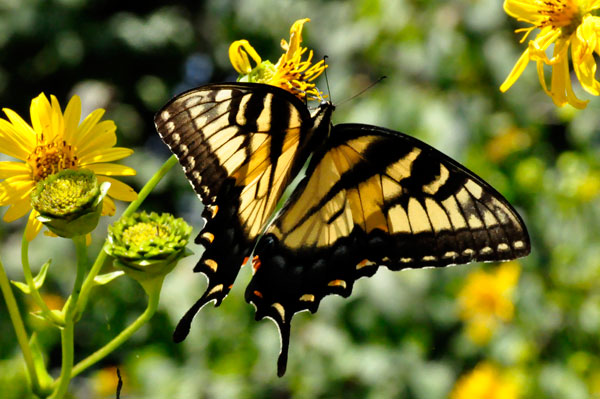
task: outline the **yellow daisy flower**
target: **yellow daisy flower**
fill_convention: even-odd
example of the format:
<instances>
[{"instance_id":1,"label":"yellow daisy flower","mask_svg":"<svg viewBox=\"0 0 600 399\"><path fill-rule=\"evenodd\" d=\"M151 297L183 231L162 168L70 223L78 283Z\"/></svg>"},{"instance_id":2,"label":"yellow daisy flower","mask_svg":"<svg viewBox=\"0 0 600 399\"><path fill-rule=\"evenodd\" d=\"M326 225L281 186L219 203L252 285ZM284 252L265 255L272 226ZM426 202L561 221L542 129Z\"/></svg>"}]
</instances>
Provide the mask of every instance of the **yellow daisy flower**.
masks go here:
<instances>
[{"instance_id":1,"label":"yellow daisy flower","mask_svg":"<svg viewBox=\"0 0 600 399\"><path fill-rule=\"evenodd\" d=\"M8 161L0 162L0 179L4 179L0 184L0 206L10 206L2 219L9 223L24 216L31 210L30 195L37 182L64 169L89 169L96 174L99 182L110 182L111 186L103 202L102 215L114 215L115 205L112 198L124 201L132 201L138 196L131 187L110 176L131 176L136 174L135 170L129 167L109 162L124 158L132 154L134 150L118 147L112 147L116 144L115 123L109 120L100 121L105 111L101 109L94 110L80 124L81 110L81 103L78 96L72 96L63 114L56 96L51 96L51 103L43 93L32 100L30 109L31 125L26 122L12 109L3 108L8 120L0 118L0 152L20 160L21 162ZM35 218L39 215L35 210L30 212L26 230L27 240L32 240L42 228L42 224Z\"/></svg>"},{"instance_id":2,"label":"yellow daisy flower","mask_svg":"<svg viewBox=\"0 0 600 399\"><path fill-rule=\"evenodd\" d=\"M518 281L520 269L518 261L504 263L491 273L481 270L470 273L467 278L464 286L458 295L459 315L467 324L467 333L473 342L484 345L490 339L493 332L500 321L507 322L513 319L514 307L511 296Z\"/></svg>"},{"instance_id":3,"label":"yellow daisy flower","mask_svg":"<svg viewBox=\"0 0 600 399\"><path fill-rule=\"evenodd\" d=\"M496 366L488 362L481 362L470 372L460 377L449 396L450 399L518 399L520 396L520 386L517 379L513 375L501 370Z\"/></svg>"},{"instance_id":4,"label":"yellow daisy flower","mask_svg":"<svg viewBox=\"0 0 600 399\"><path fill-rule=\"evenodd\" d=\"M240 75L239 81L262 83L277 86L289 91L300 98L317 99L322 97L321 93L312 82L322 73L327 66L323 59L312 66L313 51L309 50L307 59L301 60L309 49L301 47L303 25L311 20L306 18L295 21L290 30L290 39L289 43L282 39L281 46L285 52L274 66L269 60L263 62L261 58L247 40L239 40L232 43L229 49L230 60L233 66ZM250 58L257 64L253 68Z\"/></svg>"},{"instance_id":5,"label":"yellow daisy flower","mask_svg":"<svg viewBox=\"0 0 600 399\"><path fill-rule=\"evenodd\" d=\"M505 12L520 21L528 22L534 26L516 30L516 32L526 32L521 42L526 40L527 36L536 28L541 29L535 38L529 42L527 47L500 88L503 93L510 88L520 76L530 61L536 61L539 80L544 90L553 100L557 106L563 106L567 103L577 108L585 108L588 102L577 98L571 86L568 50L571 46L571 61L576 75L584 90L593 95L600 95L600 83L595 79L596 65L594 58L594 52L600 55L600 17L592 16L591 11L600 8L600 0L505 0L504 7ZM543 65L552 65L552 72L550 89L547 88ZM546 51L554 44L552 58L548 58Z\"/></svg>"}]
</instances>

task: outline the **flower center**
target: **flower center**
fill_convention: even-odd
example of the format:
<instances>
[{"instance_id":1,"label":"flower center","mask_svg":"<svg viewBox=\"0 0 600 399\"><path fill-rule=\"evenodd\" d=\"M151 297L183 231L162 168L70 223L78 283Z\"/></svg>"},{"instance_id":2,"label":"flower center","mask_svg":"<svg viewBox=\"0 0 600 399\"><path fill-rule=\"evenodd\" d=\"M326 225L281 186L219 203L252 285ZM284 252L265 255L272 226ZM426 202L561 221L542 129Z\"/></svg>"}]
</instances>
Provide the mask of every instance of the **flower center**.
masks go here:
<instances>
[{"instance_id":1,"label":"flower center","mask_svg":"<svg viewBox=\"0 0 600 399\"><path fill-rule=\"evenodd\" d=\"M75 149L64 141L48 143L44 143L43 134L40 142L27 158L27 162L32 169L33 178L36 182L42 180L51 175L65 169L76 169L77 165L77 157L75 154Z\"/></svg>"},{"instance_id":2,"label":"flower center","mask_svg":"<svg viewBox=\"0 0 600 399\"><path fill-rule=\"evenodd\" d=\"M546 17L539 25L540 28L550 26L555 29L558 28L563 28L564 34L571 34L580 23L582 18L577 0L545 0L540 2L538 13Z\"/></svg>"},{"instance_id":3,"label":"flower center","mask_svg":"<svg viewBox=\"0 0 600 399\"><path fill-rule=\"evenodd\" d=\"M147 222L140 222L126 229L123 233L122 241L131 246L135 246L139 247L147 243L153 241L154 237L159 237L163 238L168 237L168 231L166 226Z\"/></svg>"},{"instance_id":4,"label":"flower center","mask_svg":"<svg viewBox=\"0 0 600 399\"><path fill-rule=\"evenodd\" d=\"M37 184L36 189L32 195L31 200L32 206L42 214L61 218L86 211L97 198L100 192L97 180L93 172L85 169L81 169L76 171L70 170L64 170Z\"/></svg>"}]
</instances>

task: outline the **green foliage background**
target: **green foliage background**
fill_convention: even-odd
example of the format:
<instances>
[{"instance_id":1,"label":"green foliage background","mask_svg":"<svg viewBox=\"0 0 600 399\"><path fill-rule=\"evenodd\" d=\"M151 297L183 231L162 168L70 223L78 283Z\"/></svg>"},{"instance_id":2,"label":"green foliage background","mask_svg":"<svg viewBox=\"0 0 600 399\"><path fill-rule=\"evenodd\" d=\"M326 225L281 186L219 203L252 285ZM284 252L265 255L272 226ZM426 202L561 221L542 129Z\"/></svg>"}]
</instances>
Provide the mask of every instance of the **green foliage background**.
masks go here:
<instances>
[{"instance_id":1,"label":"green foliage background","mask_svg":"<svg viewBox=\"0 0 600 399\"><path fill-rule=\"evenodd\" d=\"M243 291L251 275L247 267L239 274L235 288L220 308L205 307L196 318L189 339L175 346L170 339L175 323L205 288L204 277L191 274L197 256L186 259L166 280L157 316L124 346L72 383L74 398L114 397L116 380L104 380L99 370L118 365L124 374L124 398L445 398L459 376L487 358L522 376L524 398L600 398L600 197L600 101L593 97L586 110L557 109L540 88L533 65L505 95L497 90L524 48L512 30L520 26L503 12L501 2L492 0L329 0L236 1L232 0L122 2L105 0L0 0L0 105L15 110L27 119L30 100L41 92L55 94L64 106L74 92L82 96L85 113L102 106L118 125L119 145L135 148L135 154L125 162L139 171L128 182L139 189L170 154L153 129L153 114L174 94L204 83L236 79L226 51L233 40L247 38L263 57L276 61L281 52L279 43L295 19L311 17L303 37L317 59L328 54L331 98L339 104L385 74L386 80L338 108L333 121L370 123L410 133L464 163L503 193L525 218L532 238L532 254L521 262L523 268L516 294L516 319L499 329L487 346L476 346L467 338L457 312L456 296L468 272L493 265L474 265L393 273L382 269L375 277L359 281L351 298L327 297L316 315L300 314L294 318L289 366L285 378L276 378L275 364L279 348L277 329L268 321L255 322L253 308L243 300ZM123 278L95 291L89 310L76 328L77 359L89 354L134 320L145 307L144 293L134 282ZM144 204L147 211L170 211L199 229L202 206L177 167ZM31 246L32 265L41 266L50 256L53 260L45 292L59 294L69 292L74 276L71 245L61 240L40 236ZM2 301L0 313L0 398L27 397L16 340ZM18 248L23 224L0 224L1 254L11 279L21 279ZM40 329L40 340L48 352L50 368L56 373L60 364L59 333L28 316L29 329ZM96 231L93 249L97 250L111 218ZM512 129L517 132L513 143L502 139Z\"/></svg>"}]
</instances>

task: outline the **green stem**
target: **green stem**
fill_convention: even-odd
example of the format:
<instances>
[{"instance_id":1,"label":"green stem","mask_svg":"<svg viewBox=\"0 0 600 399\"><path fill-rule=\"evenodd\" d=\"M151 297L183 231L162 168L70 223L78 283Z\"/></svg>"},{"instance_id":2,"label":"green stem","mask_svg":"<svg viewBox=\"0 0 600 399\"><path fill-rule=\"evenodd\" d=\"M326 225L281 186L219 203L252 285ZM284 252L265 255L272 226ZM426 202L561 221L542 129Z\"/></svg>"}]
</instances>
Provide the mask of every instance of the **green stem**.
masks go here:
<instances>
[{"instance_id":1,"label":"green stem","mask_svg":"<svg viewBox=\"0 0 600 399\"><path fill-rule=\"evenodd\" d=\"M137 199L130 204L123 213L120 218L129 216L135 212L150 193L171 168L177 163L177 159L174 155L169 158L145 185L138 194ZM106 241L96 259L84 283L82 288L80 305L77 313L81 314L85 308L89 294L94 285L94 279L100 271L106 259L107 255L105 248L108 242Z\"/></svg>"},{"instance_id":2,"label":"green stem","mask_svg":"<svg viewBox=\"0 0 600 399\"><path fill-rule=\"evenodd\" d=\"M158 306L160 295L160 286L165 276L160 277L160 284L157 290L147 290L148 296L148 304L144 312L130 325L104 346L77 364L72 371L72 376L76 376L91 366L105 357L126 341L142 326L150 319L152 318L156 311Z\"/></svg>"},{"instance_id":3,"label":"green stem","mask_svg":"<svg viewBox=\"0 0 600 399\"><path fill-rule=\"evenodd\" d=\"M121 216L121 218L129 216L137 210L141 204L160 181L166 174L177 162L177 159L173 154L161 167L153 176L144 186L140 191L137 199L130 204Z\"/></svg>"},{"instance_id":4,"label":"green stem","mask_svg":"<svg viewBox=\"0 0 600 399\"><path fill-rule=\"evenodd\" d=\"M50 320L57 325L61 326L64 321L51 311L46 304L35 285L33 277L29 263L28 254L29 242L26 238L25 231L22 238L21 251L21 261L25 280L31 292L32 298L36 304L40 309L42 315L46 320Z\"/></svg>"},{"instance_id":5,"label":"green stem","mask_svg":"<svg viewBox=\"0 0 600 399\"><path fill-rule=\"evenodd\" d=\"M74 360L74 317L82 286L85 273L87 257L86 255L87 249L85 242L85 236L77 236L72 239L76 247L77 259L77 271L73 291L70 298L67 302L66 309L64 312L64 326L61 332L62 358L62 362L61 373L57 383L56 389L50 399L62 399L67 391L69 383L72 377L72 371Z\"/></svg>"},{"instance_id":6,"label":"green stem","mask_svg":"<svg viewBox=\"0 0 600 399\"><path fill-rule=\"evenodd\" d=\"M38 376L35 367L31 350L29 344L29 340L14 296L7 276L2 263L0 259L0 288L4 297L6 304L17 338L18 343L21 349L29 376L32 384L33 392L40 392L40 385Z\"/></svg>"}]
</instances>

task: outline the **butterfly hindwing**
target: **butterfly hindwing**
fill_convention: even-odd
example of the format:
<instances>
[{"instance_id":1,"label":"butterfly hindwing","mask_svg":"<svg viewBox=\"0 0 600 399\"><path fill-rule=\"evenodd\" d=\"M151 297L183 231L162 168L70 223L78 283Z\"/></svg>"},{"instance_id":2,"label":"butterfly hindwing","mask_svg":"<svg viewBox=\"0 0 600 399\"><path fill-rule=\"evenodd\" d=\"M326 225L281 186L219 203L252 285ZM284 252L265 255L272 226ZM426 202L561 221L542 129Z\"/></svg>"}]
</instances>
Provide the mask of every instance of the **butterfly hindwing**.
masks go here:
<instances>
[{"instance_id":1,"label":"butterfly hindwing","mask_svg":"<svg viewBox=\"0 0 600 399\"><path fill-rule=\"evenodd\" d=\"M350 295L355 280L363 276L371 276L381 264L393 270L465 263L473 261L496 261L512 259L529 254L530 246L525 225L517 213L499 193L477 176L445 155L416 139L398 132L367 125L343 124L334 127L325 146L314 154L305 177L258 244L255 253L255 273L246 293L246 299L256 305L258 318L271 317L278 324L282 337L282 350L279 363L279 374L284 373L291 317L295 313L305 309L315 312L321 299L328 294Z\"/></svg>"},{"instance_id":2,"label":"butterfly hindwing","mask_svg":"<svg viewBox=\"0 0 600 399\"><path fill-rule=\"evenodd\" d=\"M182 321L180 330L176 335L177 340L183 339L189 330L189 322L198 309L209 301L214 300L218 306L229 291L245 259L250 253L257 237L262 231L293 174L304 161L299 155L312 126L312 121L305 105L293 95L279 88L264 84L214 84L194 89L175 98L156 114L155 121L160 136L179 160L189 181L205 205L202 216L208 221L196 240L206 248L195 270L207 275L209 283L205 293Z\"/></svg>"}]
</instances>

